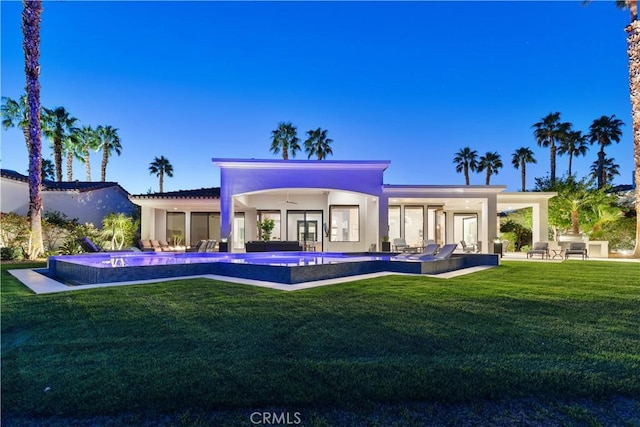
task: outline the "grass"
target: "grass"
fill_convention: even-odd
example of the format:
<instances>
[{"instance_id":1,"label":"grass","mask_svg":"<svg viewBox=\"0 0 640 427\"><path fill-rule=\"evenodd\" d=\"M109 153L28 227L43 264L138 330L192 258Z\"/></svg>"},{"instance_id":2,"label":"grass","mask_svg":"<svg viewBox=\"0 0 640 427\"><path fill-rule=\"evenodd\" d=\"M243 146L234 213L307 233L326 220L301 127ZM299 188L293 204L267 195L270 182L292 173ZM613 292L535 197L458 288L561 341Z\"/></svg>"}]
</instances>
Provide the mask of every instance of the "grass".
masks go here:
<instances>
[{"instance_id":1,"label":"grass","mask_svg":"<svg viewBox=\"0 0 640 427\"><path fill-rule=\"evenodd\" d=\"M286 292L200 279L35 296L6 272L6 268L23 268L31 265L2 266L2 412L4 421L18 424L44 420L92 420L92 424L141 424L143 419L170 425L251 425L249 416L253 411L300 412L303 425L420 425L428 421L494 420L496 425L508 425L524 412L529 421L606 425L608 419L616 424L638 425L640 416L640 264L572 261L560 263L503 262L502 267L448 280L424 277L392 276L294 292Z\"/></svg>"}]
</instances>

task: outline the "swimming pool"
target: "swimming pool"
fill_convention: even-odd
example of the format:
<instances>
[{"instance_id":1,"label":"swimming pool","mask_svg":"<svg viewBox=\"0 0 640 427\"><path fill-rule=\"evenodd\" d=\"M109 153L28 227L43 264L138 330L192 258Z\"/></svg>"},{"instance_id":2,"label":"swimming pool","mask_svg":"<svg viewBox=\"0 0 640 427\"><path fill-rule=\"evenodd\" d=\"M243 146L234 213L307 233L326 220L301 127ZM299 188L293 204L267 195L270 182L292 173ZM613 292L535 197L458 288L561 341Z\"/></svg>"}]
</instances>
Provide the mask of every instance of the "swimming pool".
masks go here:
<instances>
[{"instance_id":1,"label":"swimming pool","mask_svg":"<svg viewBox=\"0 0 640 427\"><path fill-rule=\"evenodd\" d=\"M422 274L436 274L469 267L498 265L498 255L489 254L455 255L447 259L430 261L399 260L387 253L284 252L234 253L211 253L114 252L92 254L53 256L49 258L47 275L70 285L80 285L156 279L211 274L238 278L259 280L287 284L296 284L305 282L372 273L387 272Z\"/></svg>"}]
</instances>

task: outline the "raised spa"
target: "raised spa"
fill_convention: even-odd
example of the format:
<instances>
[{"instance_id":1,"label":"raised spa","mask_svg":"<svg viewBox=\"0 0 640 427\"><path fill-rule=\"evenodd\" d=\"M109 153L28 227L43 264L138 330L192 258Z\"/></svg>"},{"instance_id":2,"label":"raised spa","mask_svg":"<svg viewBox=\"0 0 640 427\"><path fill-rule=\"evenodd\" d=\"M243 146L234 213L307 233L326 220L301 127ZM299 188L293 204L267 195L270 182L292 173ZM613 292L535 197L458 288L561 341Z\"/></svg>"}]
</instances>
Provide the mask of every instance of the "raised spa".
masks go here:
<instances>
[{"instance_id":1,"label":"raised spa","mask_svg":"<svg viewBox=\"0 0 640 427\"><path fill-rule=\"evenodd\" d=\"M275 252L259 253L165 253L113 252L93 254L57 256L49 257L47 275L68 284L81 285L203 275L208 274L289 284L295 284L312 281L380 272L390 272L420 274L436 274L470 267L498 265L498 256L493 254L454 255L447 259L427 261L418 261L394 259L393 255L378 253Z\"/></svg>"}]
</instances>

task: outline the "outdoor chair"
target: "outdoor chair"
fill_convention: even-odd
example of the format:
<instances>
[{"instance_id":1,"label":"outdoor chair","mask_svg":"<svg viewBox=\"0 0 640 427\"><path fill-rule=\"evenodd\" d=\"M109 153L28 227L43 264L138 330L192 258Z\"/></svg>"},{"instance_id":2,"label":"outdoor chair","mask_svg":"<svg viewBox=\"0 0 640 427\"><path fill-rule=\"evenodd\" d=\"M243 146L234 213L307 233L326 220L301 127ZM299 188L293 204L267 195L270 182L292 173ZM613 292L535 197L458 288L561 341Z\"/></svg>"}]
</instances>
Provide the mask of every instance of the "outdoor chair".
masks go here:
<instances>
[{"instance_id":1,"label":"outdoor chair","mask_svg":"<svg viewBox=\"0 0 640 427\"><path fill-rule=\"evenodd\" d=\"M547 259L548 257L549 259L549 248L548 250L549 243L547 242L535 242L533 248L527 252L527 258L532 258L534 254L535 255L537 254L541 255L541 258L544 259L546 254Z\"/></svg>"},{"instance_id":2,"label":"outdoor chair","mask_svg":"<svg viewBox=\"0 0 640 427\"><path fill-rule=\"evenodd\" d=\"M426 245L421 253L415 254L405 253L396 255L395 258L407 258L411 259L412 257L421 256L435 256L440 246L435 243L433 243L431 244Z\"/></svg>"},{"instance_id":3,"label":"outdoor chair","mask_svg":"<svg viewBox=\"0 0 640 427\"><path fill-rule=\"evenodd\" d=\"M584 261L585 258L588 259L587 249L586 248L586 244L583 242L571 242L569 246L565 251L565 260L566 258L567 260L570 255L580 255Z\"/></svg>"},{"instance_id":4,"label":"outdoor chair","mask_svg":"<svg viewBox=\"0 0 640 427\"><path fill-rule=\"evenodd\" d=\"M421 254L414 254L407 257L407 259L420 261L439 260L446 259L450 258L453 253L456 249L458 245L456 244L445 244L435 255Z\"/></svg>"},{"instance_id":5,"label":"outdoor chair","mask_svg":"<svg viewBox=\"0 0 640 427\"><path fill-rule=\"evenodd\" d=\"M394 251L398 251L402 252L406 250L409 247L406 242L404 238L394 238L393 243Z\"/></svg>"},{"instance_id":6,"label":"outdoor chair","mask_svg":"<svg viewBox=\"0 0 640 427\"><path fill-rule=\"evenodd\" d=\"M461 240L460 243L462 247L463 252L468 253L477 252L477 245L473 244L468 244L463 240Z\"/></svg>"},{"instance_id":7,"label":"outdoor chair","mask_svg":"<svg viewBox=\"0 0 640 427\"><path fill-rule=\"evenodd\" d=\"M102 252L104 251L87 237L83 237L83 238L78 239L78 242L84 251L90 253L95 253Z\"/></svg>"},{"instance_id":8,"label":"outdoor chair","mask_svg":"<svg viewBox=\"0 0 640 427\"><path fill-rule=\"evenodd\" d=\"M152 245L150 240L146 239L141 239L139 242L139 246L142 251L145 252L151 252L155 251Z\"/></svg>"}]
</instances>

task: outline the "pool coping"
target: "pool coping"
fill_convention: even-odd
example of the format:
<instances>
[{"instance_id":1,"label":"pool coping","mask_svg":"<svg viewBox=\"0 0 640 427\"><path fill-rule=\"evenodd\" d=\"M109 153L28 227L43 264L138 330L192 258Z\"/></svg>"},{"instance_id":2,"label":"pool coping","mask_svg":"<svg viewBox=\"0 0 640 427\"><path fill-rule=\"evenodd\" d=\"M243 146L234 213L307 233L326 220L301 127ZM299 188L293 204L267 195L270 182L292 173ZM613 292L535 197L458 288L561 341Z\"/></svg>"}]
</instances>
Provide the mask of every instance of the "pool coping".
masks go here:
<instances>
[{"instance_id":1,"label":"pool coping","mask_svg":"<svg viewBox=\"0 0 640 427\"><path fill-rule=\"evenodd\" d=\"M209 274L202 275L184 276L132 281L123 281L107 283L80 285L67 285L46 276L36 271L41 269L13 269L7 271L37 295L121 286L138 285L201 278L237 284L247 285L286 291L293 291L344 283L361 280L392 275L439 278L446 279L466 275L498 266L475 266L437 274L418 274L391 272L380 272L312 281L295 284L289 284Z\"/></svg>"}]
</instances>

